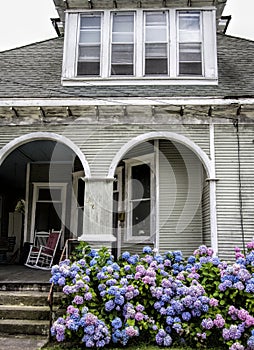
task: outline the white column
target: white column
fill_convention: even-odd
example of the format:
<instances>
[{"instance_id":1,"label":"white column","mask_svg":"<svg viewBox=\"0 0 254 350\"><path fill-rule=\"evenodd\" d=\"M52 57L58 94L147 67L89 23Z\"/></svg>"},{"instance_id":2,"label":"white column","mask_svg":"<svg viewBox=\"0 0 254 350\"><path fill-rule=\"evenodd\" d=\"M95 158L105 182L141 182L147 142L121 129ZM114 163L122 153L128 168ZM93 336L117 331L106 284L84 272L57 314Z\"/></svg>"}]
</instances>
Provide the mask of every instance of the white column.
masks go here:
<instances>
[{"instance_id":1,"label":"white column","mask_svg":"<svg viewBox=\"0 0 254 350\"><path fill-rule=\"evenodd\" d=\"M116 238L113 234L112 220L113 200L113 178L86 178L85 193L84 209L84 213L83 234L79 238L79 240L85 241L95 248L99 248L103 246L110 248L112 247L112 242L116 241Z\"/></svg>"}]
</instances>

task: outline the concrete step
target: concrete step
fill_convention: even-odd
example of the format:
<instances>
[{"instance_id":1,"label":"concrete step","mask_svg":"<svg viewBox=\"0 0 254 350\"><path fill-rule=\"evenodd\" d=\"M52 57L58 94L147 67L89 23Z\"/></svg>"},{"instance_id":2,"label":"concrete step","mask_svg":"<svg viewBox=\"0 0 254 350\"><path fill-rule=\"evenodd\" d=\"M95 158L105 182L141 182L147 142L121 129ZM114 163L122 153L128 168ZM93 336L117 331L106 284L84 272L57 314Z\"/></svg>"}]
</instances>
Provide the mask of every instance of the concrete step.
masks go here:
<instances>
[{"instance_id":1,"label":"concrete step","mask_svg":"<svg viewBox=\"0 0 254 350\"><path fill-rule=\"evenodd\" d=\"M40 306L44 306L48 305L47 299L48 297L48 292L26 291L0 291L0 305L27 305Z\"/></svg>"},{"instance_id":2,"label":"concrete step","mask_svg":"<svg viewBox=\"0 0 254 350\"><path fill-rule=\"evenodd\" d=\"M43 306L48 306L48 292L28 291L0 291L0 305L22 305ZM54 292L54 305L58 305L64 297L65 297L63 293L58 292Z\"/></svg>"},{"instance_id":3,"label":"concrete step","mask_svg":"<svg viewBox=\"0 0 254 350\"><path fill-rule=\"evenodd\" d=\"M28 320L49 320L50 312L49 306L36 306L6 305L0 305L0 319L14 319L23 320L27 319Z\"/></svg>"},{"instance_id":4,"label":"concrete step","mask_svg":"<svg viewBox=\"0 0 254 350\"><path fill-rule=\"evenodd\" d=\"M48 282L43 283L31 282L16 282L4 281L0 281L0 291L33 291L48 292L50 289L51 284Z\"/></svg>"},{"instance_id":5,"label":"concrete step","mask_svg":"<svg viewBox=\"0 0 254 350\"><path fill-rule=\"evenodd\" d=\"M49 333L49 321L43 320L25 320L7 319L3 319L5 320L0 320L0 333L4 334L13 335L21 334L36 335L43 335L47 336Z\"/></svg>"}]
</instances>

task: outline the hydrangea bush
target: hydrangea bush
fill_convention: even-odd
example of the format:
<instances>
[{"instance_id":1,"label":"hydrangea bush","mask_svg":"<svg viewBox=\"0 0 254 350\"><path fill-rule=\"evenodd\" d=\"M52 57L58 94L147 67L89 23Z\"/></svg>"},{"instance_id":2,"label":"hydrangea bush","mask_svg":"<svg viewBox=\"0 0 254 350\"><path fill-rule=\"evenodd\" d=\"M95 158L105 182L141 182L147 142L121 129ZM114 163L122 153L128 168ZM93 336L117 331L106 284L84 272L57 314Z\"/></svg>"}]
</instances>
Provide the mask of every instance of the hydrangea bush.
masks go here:
<instances>
[{"instance_id":1,"label":"hydrangea bush","mask_svg":"<svg viewBox=\"0 0 254 350\"><path fill-rule=\"evenodd\" d=\"M201 245L189 258L184 259L180 251L170 251L160 254L154 249L145 246L141 255L132 255L125 251L116 262L107 249L103 248L98 251L92 249L83 241L75 251L72 257L63 261L58 265L53 266L51 282L61 287L66 297L66 314L56 320L51 329L51 334L59 341L72 341L90 348L98 348L110 344L125 345L133 343L149 341L165 347L184 345L195 347L224 347L231 350L254 350L254 241L247 244L247 254L245 255L236 247L234 264L229 264L214 257L212 249Z\"/></svg>"}]
</instances>

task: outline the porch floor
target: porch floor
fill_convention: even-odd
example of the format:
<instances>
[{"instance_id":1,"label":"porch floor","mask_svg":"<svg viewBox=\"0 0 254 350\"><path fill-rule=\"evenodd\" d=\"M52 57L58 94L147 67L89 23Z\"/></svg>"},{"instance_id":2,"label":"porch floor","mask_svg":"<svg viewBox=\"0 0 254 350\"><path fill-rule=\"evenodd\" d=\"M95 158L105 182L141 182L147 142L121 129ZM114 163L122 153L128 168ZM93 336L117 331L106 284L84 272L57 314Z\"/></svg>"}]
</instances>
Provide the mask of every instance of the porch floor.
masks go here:
<instances>
[{"instance_id":1,"label":"porch floor","mask_svg":"<svg viewBox=\"0 0 254 350\"><path fill-rule=\"evenodd\" d=\"M10 265L0 264L0 282L9 282L20 283L25 282L30 283L50 283L49 280L51 276L51 272L50 270L48 271L30 268L23 265Z\"/></svg>"}]
</instances>

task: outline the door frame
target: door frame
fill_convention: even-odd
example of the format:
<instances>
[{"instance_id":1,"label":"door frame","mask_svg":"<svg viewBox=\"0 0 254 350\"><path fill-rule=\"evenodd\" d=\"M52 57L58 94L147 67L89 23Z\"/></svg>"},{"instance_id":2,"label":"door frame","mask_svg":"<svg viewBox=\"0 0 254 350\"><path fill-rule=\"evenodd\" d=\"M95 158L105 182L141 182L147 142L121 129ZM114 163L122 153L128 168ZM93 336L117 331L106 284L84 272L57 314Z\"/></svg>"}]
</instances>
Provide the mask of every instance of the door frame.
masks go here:
<instances>
[{"instance_id":1,"label":"door frame","mask_svg":"<svg viewBox=\"0 0 254 350\"><path fill-rule=\"evenodd\" d=\"M61 201L62 205L61 222L61 228L64 232L65 221L66 211L66 205L67 187L68 183L59 183L37 182L33 182L32 185L33 185L32 192L33 190L33 195L31 212L31 216L30 237L30 241L33 241L34 237L35 229L35 223L36 205L39 193L39 190L43 188L54 189L61 189ZM61 246L63 246L64 242L64 235L62 235L61 240Z\"/></svg>"}]
</instances>

